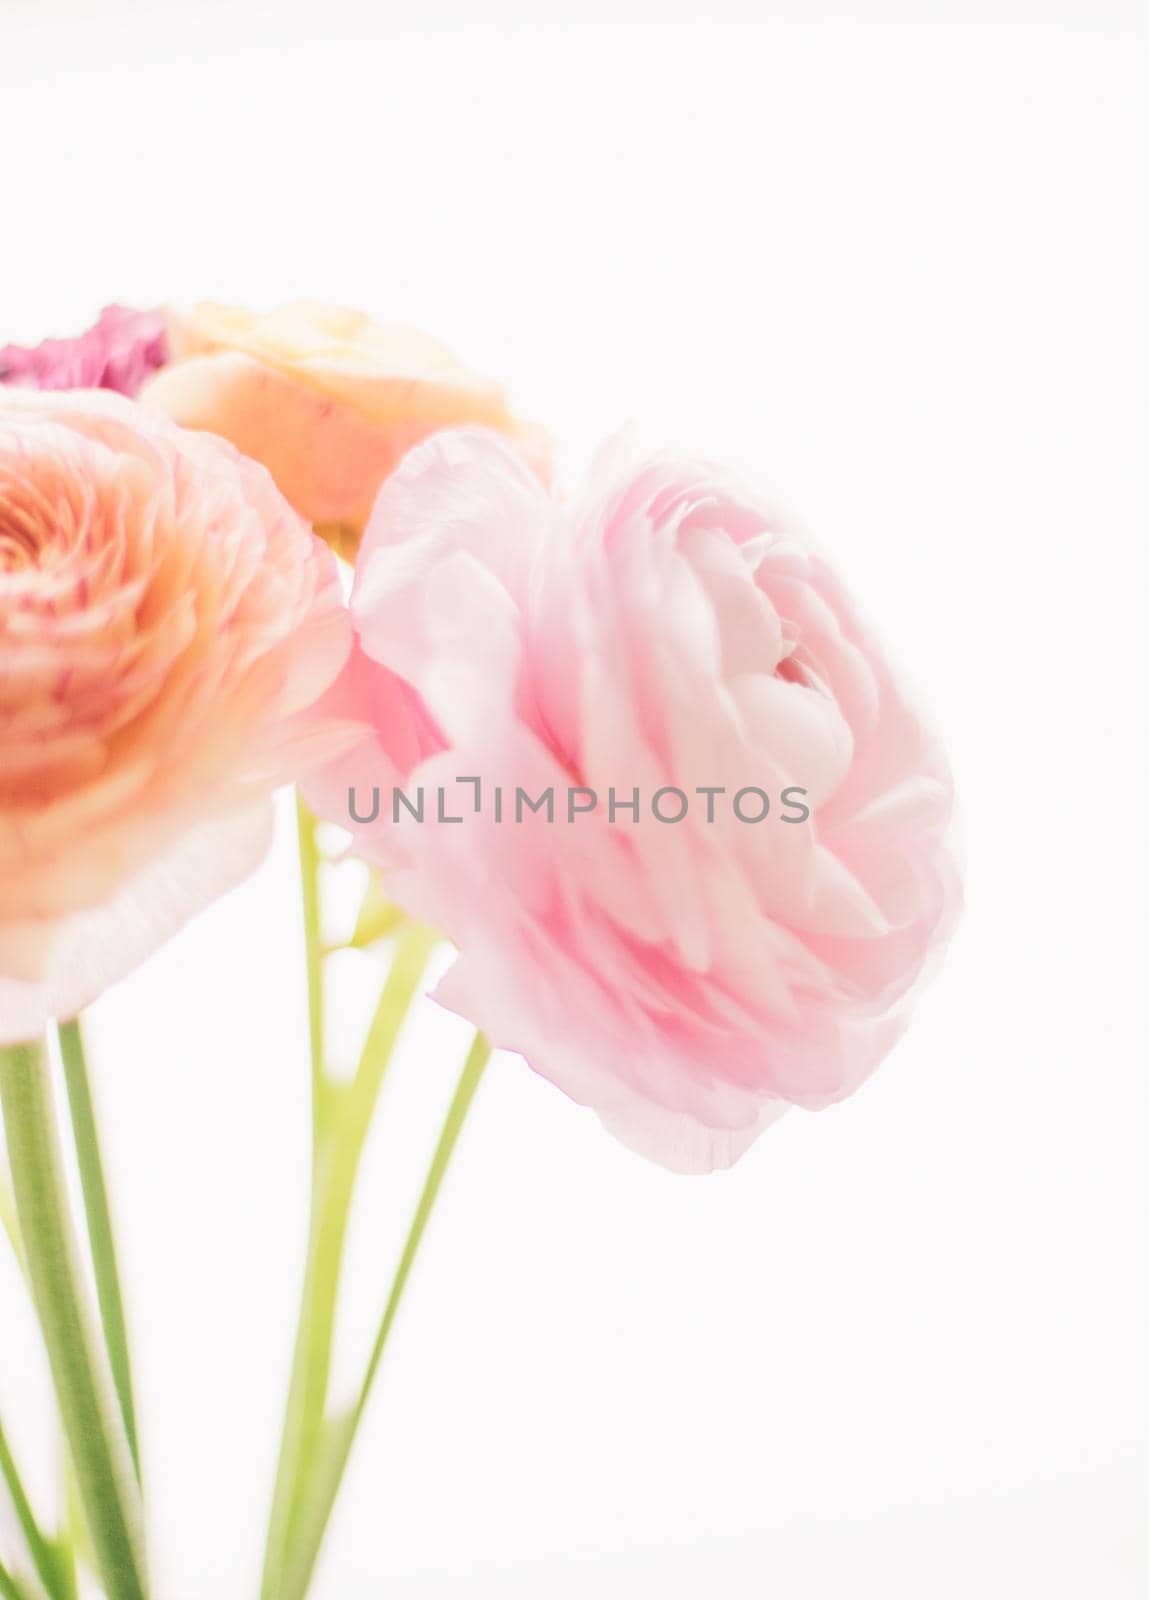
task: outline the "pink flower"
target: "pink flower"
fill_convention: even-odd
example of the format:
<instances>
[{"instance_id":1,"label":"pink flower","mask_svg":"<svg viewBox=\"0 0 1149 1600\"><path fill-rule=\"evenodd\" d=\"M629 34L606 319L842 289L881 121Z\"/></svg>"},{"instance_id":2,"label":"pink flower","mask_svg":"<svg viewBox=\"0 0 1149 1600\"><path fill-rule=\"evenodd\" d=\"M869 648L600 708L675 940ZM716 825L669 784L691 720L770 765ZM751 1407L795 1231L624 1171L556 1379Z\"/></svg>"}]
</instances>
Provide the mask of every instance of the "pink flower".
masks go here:
<instances>
[{"instance_id":1,"label":"pink flower","mask_svg":"<svg viewBox=\"0 0 1149 1600\"><path fill-rule=\"evenodd\" d=\"M0 382L44 390L103 388L134 397L146 378L165 363L168 349L167 326L162 313L108 306L91 329L74 339L48 339L32 349L11 345L0 350Z\"/></svg>"},{"instance_id":2,"label":"pink flower","mask_svg":"<svg viewBox=\"0 0 1149 1600\"><path fill-rule=\"evenodd\" d=\"M348 785L356 784L356 812L370 816L369 788L400 772L407 798L428 797L422 824L382 793L379 820L354 829L357 850L390 868L388 890L405 908L447 931L460 950L438 996L585 1105L634 1148L680 1171L729 1165L786 1106L822 1107L854 1091L902 1032L908 995L951 923L957 894L944 836L951 799L948 769L832 570L780 516L706 465L665 455L634 465L619 446L606 455L580 501L556 503L496 436L464 429L440 435L411 453L381 492L358 560L352 604L358 651L334 699L341 716L359 704L365 743L314 783L311 794L332 818L348 826ZM533 800L554 791L554 822L511 805L519 787Z\"/></svg>"},{"instance_id":3,"label":"pink flower","mask_svg":"<svg viewBox=\"0 0 1149 1600\"><path fill-rule=\"evenodd\" d=\"M117 395L44 395L0 390L0 1044L31 1037L51 1018L69 1015L130 969L189 915L256 866L268 837L271 787L337 746L317 746L297 717L336 677L347 655L349 632L334 559L276 491L267 473L221 441L189 433Z\"/></svg>"}]
</instances>

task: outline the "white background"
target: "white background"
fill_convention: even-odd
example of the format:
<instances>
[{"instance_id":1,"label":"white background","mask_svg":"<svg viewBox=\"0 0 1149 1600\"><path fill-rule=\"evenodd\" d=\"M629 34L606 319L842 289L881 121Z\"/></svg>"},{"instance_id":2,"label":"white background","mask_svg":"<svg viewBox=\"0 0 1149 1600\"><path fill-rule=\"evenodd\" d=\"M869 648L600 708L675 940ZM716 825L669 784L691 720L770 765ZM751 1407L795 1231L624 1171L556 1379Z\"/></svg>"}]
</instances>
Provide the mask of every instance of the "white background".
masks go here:
<instances>
[{"instance_id":1,"label":"white background","mask_svg":"<svg viewBox=\"0 0 1149 1600\"><path fill-rule=\"evenodd\" d=\"M951 747L965 814L969 909L948 963L905 1042L862 1094L830 1112L784 1118L730 1176L676 1180L630 1156L514 1058L498 1060L473 1115L405 1306L322 1572L321 1598L773 1600L1140 1600L1149 1590L1145 736L1149 237L1146 230L1147 26L1137 5L759 7L754 25L608 7L602 20L366 5L68 6L1 3L2 334L29 339L80 328L103 301L339 299L438 333L559 433L573 474L599 435L634 417L645 435L725 456L782 492L833 551L925 697ZM307 1146L303 1010L290 838L259 878L215 909L96 1009L92 1034L137 1344L159 1600L229 1600L254 1593L302 1250ZM349 1327L365 1339L465 1032L429 1011L389 1085L357 1226ZM0 1266L0 1397L47 1482L40 1374L8 1262ZM373 977L356 961L340 978L348 1041Z\"/></svg>"}]
</instances>

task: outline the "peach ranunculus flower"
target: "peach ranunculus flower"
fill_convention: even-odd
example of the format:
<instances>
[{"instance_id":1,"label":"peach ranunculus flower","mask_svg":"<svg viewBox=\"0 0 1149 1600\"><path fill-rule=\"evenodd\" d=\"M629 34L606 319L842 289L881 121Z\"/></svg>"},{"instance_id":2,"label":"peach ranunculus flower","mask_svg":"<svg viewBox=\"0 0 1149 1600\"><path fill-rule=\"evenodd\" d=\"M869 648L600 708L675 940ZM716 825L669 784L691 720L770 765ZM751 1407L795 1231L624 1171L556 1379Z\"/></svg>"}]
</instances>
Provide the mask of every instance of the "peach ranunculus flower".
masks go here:
<instances>
[{"instance_id":1,"label":"peach ranunculus flower","mask_svg":"<svg viewBox=\"0 0 1149 1600\"><path fill-rule=\"evenodd\" d=\"M297 717L341 671L350 638L335 559L277 491L268 473L220 440L182 431L164 417L114 394L0 391L0 1045L31 1038L51 1019L72 1014L133 967L192 913L257 865L270 834L270 790L318 753Z\"/></svg>"},{"instance_id":2,"label":"peach ranunculus flower","mask_svg":"<svg viewBox=\"0 0 1149 1600\"><path fill-rule=\"evenodd\" d=\"M172 361L148 386L144 398L184 426L216 432L268 467L286 497L332 546L351 560L379 488L407 450L438 429L469 423L486 425L516 440L543 477L548 473L549 444L542 428L515 419L503 387L470 371L436 340L408 328L379 325L360 312L300 301L265 314L205 302L188 315L170 314Z\"/></svg>"},{"instance_id":3,"label":"peach ranunculus flower","mask_svg":"<svg viewBox=\"0 0 1149 1600\"><path fill-rule=\"evenodd\" d=\"M383 490L360 551L351 603L357 648L330 702L343 717L358 703L364 742L310 783L312 804L353 832L356 850L387 868L387 891L410 912L445 930L460 951L437 996L599 1115L629 1145L679 1171L729 1165L786 1106L822 1107L854 1091L903 1031L907 997L951 925L958 895L945 837L952 790L946 762L832 569L783 518L709 466L669 455L635 463L621 445L606 453L583 497L563 506L548 495L511 450L489 433L444 432L411 453ZM407 800L425 807L421 823L384 786L397 771ZM516 803L519 789L535 804L550 790L554 819ZM383 788L374 822L370 786Z\"/></svg>"}]
</instances>

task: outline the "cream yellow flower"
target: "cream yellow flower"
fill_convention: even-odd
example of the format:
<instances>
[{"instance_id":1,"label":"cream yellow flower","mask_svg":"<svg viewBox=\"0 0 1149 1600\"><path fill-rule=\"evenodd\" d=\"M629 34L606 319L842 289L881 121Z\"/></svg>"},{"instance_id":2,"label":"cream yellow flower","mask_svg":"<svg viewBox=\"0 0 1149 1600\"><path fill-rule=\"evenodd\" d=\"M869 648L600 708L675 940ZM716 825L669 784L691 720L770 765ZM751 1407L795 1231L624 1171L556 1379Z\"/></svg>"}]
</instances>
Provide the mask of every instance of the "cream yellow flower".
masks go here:
<instances>
[{"instance_id":1,"label":"cream yellow flower","mask_svg":"<svg viewBox=\"0 0 1149 1600\"><path fill-rule=\"evenodd\" d=\"M208 302L171 319L172 363L146 387L143 398L184 426L219 433L270 470L284 496L343 554L352 557L381 484L411 447L439 429L468 423L489 426L517 442L541 477L547 478L548 447L544 431L514 418L503 386L474 374L438 341L409 328L380 325L356 311L301 300L265 314Z\"/></svg>"}]
</instances>

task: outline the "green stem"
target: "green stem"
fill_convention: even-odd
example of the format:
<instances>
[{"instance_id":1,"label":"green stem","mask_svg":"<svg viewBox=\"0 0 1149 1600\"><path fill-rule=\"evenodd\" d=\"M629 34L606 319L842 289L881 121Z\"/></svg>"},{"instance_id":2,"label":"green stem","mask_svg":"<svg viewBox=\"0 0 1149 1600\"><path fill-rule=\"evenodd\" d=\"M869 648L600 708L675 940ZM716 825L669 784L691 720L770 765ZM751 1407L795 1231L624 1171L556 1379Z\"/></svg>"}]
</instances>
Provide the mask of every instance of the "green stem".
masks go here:
<instances>
[{"instance_id":1,"label":"green stem","mask_svg":"<svg viewBox=\"0 0 1149 1600\"><path fill-rule=\"evenodd\" d=\"M399 1263L354 1412L356 1424L361 1420L417 1253L464 1123L491 1055L491 1047L480 1034L475 1040L458 1081L432 1160Z\"/></svg>"},{"instance_id":2,"label":"green stem","mask_svg":"<svg viewBox=\"0 0 1149 1600\"><path fill-rule=\"evenodd\" d=\"M279 1587L274 1592L275 1600L305 1600L331 1515L396 1315L423 1237L460 1134L491 1053L486 1040L479 1035L471 1049L454 1094L417 1205L358 1396L350 1411L324 1423L310 1490L297 1517L297 1526L289 1561Z\"/></svg>"},{"instance_id":3,"label":"green stem","mask_svg":"<svg viewBox=\"0 0 1149 1600\"><path fill-rule=\"evenodd\" d=\"M111 1369L137 1480L141 1477L139 1451L127 1330L115 1243L81 1027L77 1018L59 1026L59 1039L73 1127L100 1312Z\"/></svg>"},{"instance_id":4,"label":"green stem","mask_svg":"<svg viewBox=\"0 0 1149 1600\"><path fill-rule=\"evenodd\" d=\"M34 1566L49 1596L56 1600L70 1600L74 1593L74 1584L69 1582L67 1562L62 1561L60 1547L41 1530L22 1481L1 1422L0 1425L0 1476L6 1485L15 1515Z\"/></svg>"},{"instance_id":5,"label":"green stem","mask_svg":"<svg viewBox=\"0 0 1149 1600\"><path fill-rule=\"evenodd\" d=\"M4 1565L0 1561L0 1597L4 1600L29 1600L26 1592Z\"/></svg>"},{"instance_id":6,"label":"green stem","mask_svg":"<svg viewBox=\"0 0 1149 1600\"><path fill-rule=\"evenodd\" d=\"M330 1115L320 1137L315 1159L308 1257L269 1532L262 1593L265 1600L279 1600L283 1572L294 1537L294 1526L323 1425L329 1385L338 1297L349 1220L359 1166L383 1079L411 1004L420 992L423 975L438 936L416 924L409 924L400 935L392 964L352 1083L337 1094L327 1079L323 1091Z\"/></svg>"},{"instance_id":7,"label":"green stem","mask_svg":"<svg viewBox=\"0 0 1149 1600\"><path fill-rule=\"evenodd\" d=\"M15 1202L7 1172L0 1169L0 1226L8 1238L21 1271L26 1271L22 1241L20 1239L15 1207Z\"/></svg>"},{"instance_id":8,"label":"green stem","mask_svg":"<svg viewBox=\"0 0 1149 1600\"><path fill-rule=\"evenodd\" d=\"M297 792L297 820L299 861L302 893L306 975L308 999L312 1100L313 1158L317 1163L327 1120L328 1084L325 1071L325 1019L320 879L321 857L317 840L317 820Z\"/></svg>"},{"instance_id":9,"label":"green stem","mask_svg":"<svg viewBox=\"0 0 1149 1600\"><path fill-rule=\"evenodd\" d=\"M75 1554L69 1530L71 1516L66 1497L62 1531L53 1539L37 1530L35 1537L30 1533L28 1523L32 1515L27 1497L19 1483L18 1471L0 1424L0 1475L7 1483L11 1499L38 1571L46 1584L45 1569L55 1561L56 1586L47 1585L52 1600L75 1600L77 1589ZM0 1170L0 1221L8 1235L24 1284L28 1286L28 1267L15 1210L15 1202L6 1170ZM63 1462L66 1479L72 1475L65 1439L63 1445Z\"/></svg>"},{"instance_id":10,"label":"green stem","mask_svg":"<svg viewBox=\"0 0 1149 1600\"><path fill-rule=\"evenodd\" d=\"M31 1043L0 1050L0 1093L21 1237L27 1254L29 1282L48 1353L54 1384L99 1570L108 1600L143 1600L146 1592L142 1551L142 1509L121 1419L102 1366L100 1349L91 1328L76 1244L68 1211L63 1166L53 1118L47 1060L41 1044Z\"/></svg>"}]
</instances>

